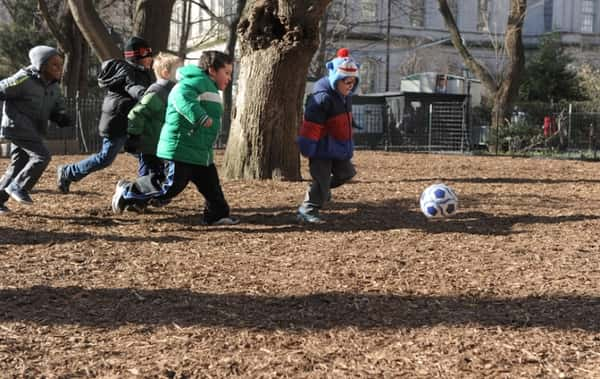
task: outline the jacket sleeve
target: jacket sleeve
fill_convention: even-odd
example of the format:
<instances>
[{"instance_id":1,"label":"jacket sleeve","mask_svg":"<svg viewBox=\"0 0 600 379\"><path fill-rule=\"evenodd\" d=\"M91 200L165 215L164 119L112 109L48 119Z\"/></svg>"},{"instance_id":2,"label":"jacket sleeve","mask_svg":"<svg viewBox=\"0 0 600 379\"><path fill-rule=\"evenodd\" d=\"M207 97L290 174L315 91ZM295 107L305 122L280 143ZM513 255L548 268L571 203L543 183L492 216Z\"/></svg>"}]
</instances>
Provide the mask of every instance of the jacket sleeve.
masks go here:
<instances>
[{"instance_id":1,"label":"jacket sleeve","mask_svg":"<svg viewBox=\"0 0 600 379\"><path fill-rule=\"evenodd\" d=\"M137 101L140 101L143 97L147 88L148 87L140 84L135 81L135 74L132 69L129 69L126 76L125 81L125 90L131 97Z\"/></svg>"},{"instance_id":2,"label":"jacket sleeve","mask_svg":"<svg viewBox=\"0 0 600 379\"><path fill-rule=\"evenodd\" d=\"M312 157L316 154L318 142L325 134L325 123L327 118L328 100L327 96L317 96L311 95L308 99L305 108L303 121L299 131L299 134L296 140L302 155L306 157Z\"/></svg>"},{"instance_id":3,"label":"jacket sleeve","mask_svg":"<svg viewBox=\"0 0 600 379\"><path fill-rule=\"evenodd\" d=\"M73 126L73 120L68 114L66 109L64 97L61 95L56 98L54 106L50 114L50 120L56 123L60 127L68 127Z\"/></svg>"},{"instance_id":4,"label":"jacket sleeve","mask_svg":"<svg viewBox=\"0 0 600 379\"><path fill-rule=\"evenodd\" d=\"M200 126L204 124L209 117L205 109L200 104L198 98L207 90L200 88L200 92L195 88L180 82L179 89L173 92L169 100L179 114L187 120L191 124L194 126Z\"/></svg>"},{"instance_id":5,"label":"jacket sleeve","mask_svg":"<svg viewBox=\"0 0 600 379\"><path fill-rule=\"evenodd\" d=\"M164 110L164 104L157 94L155 92L144 95L140 102L136 104L128 114L128 124L127 133L131 135L141 135L145 129L145 125L155 118L161 117L160 112Z\"/></svg>"},{"instance_id":6,"label":"jacket sleeve","mask_svg":"<svg viewBox=\"0 0 600 379\"><path fill-rule=\"evenodd\" d=\"M0 99L1 101L19 98L21 96L23 85L29 78L29 76L25 75L16 74L1 81L0 82Z\"/></svg>"}]
</instances>

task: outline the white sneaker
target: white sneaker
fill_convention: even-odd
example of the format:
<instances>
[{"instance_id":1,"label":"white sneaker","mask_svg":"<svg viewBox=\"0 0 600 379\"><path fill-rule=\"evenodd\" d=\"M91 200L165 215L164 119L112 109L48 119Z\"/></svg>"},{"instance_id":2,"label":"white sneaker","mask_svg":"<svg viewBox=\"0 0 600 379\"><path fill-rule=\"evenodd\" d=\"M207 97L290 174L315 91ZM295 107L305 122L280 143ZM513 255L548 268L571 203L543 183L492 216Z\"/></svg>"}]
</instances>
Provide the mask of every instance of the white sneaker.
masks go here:
<instances>
[{"instance_id":1,"label":"white sneaker","mask_svg":"<svg viewBox=\"0 0 600 379\"><path fill-rule=\"evenodd\" d=\"M126 186L128 182L124 180L119 180L116 186L114 195L112 196L111 206L113 213L117 214L121 214L125 208L125 200L123 197L123 195L126 190Z\"/></svg>"}]
</instances>

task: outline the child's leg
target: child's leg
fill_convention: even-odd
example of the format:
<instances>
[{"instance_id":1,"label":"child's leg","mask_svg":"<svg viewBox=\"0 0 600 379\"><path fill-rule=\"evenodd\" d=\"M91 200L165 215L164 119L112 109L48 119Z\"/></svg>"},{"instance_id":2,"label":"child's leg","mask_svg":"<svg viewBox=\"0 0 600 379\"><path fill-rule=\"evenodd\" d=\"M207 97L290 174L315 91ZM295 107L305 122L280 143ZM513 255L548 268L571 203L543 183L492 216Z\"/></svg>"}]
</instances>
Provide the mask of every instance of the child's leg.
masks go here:
<instances>
[{"instance_id":1,"label":"child's leg","mask_svg":"<svg viewBox=\"0 0 600 379\"><path fill-rule=\"evenodd\" d=\"M42 141L13 140L11 146L11 162L4 177L0 180L0 188L4 189L8 187L13 190L29 192L38 181L51 160L51 155L49 151Z\"/></svg>"},{"instance_id":2,"label":"child's leg","mask_svg":"<svg viewBox=\"0 0 600 379\"><path fill-rule=\"evenodd\" d=\"M352 179L356 175L356 171L354 166L350 160L332 160L332 176L330 188L334 188L338 187Z\"/></svg>"},{"instance_id":3,"label":"child's leg","mask_svg":"<svg viewBox=\"0 0 600 379\"><path fill-rule=\"evenodd\" d=\"M221 188L217 170L214 164L209 165L211 166L196 166L197 168L191 180L196 186L198 190L205 198L204 221L208 224L213 223L223 218L229 217L230 210Z\"/></svg>"},{"instance_id":4,"label":"child's leg","mask_svg":"<svg viewBox=\"0 0 600 379\"><path fill-rule=\"evenodd\" d=\"M139 164L138 175L140 177L148 175L152 175L157 176L164 175L164 162L154 154L140 153L138 157Z\"/></svg>"},{"instance_id":5,"label":"child's leg","mask_svg":"<svg viewBox=\"0 0 600 379\"><path fill-rule=\"evenodd\" d=\"M6 170L4 175L0 180L0 197L4 193L4 189L10 184L17 175L25 166L29 158L28 154L22 149L18 146L12 143L11 144L11 152L10 150L11 161ZM8 199L8 197L5 199L4 200Z\"/></svg>"},{"instance_id":6,"label":"child's leg","mask_svg":"<svg viewBox=\"0 0 600 379\"><path fill-rule=\"evenodd\" d=\"M11 143L11 161L7 168L5 173L0 180L0 206L4 203L9 199L9 195L5 192L5 188L9 186L13 180L18 174L25 166L28 160L28 155L25 151L15 144Z\"/></svg>"},{"instance_id":7,"label":"child's leg","mask_svg":"<svg viewBox=\"0 0 600 379\"><path fill-rule=\"evenodd\" d=\"M178 162L170 161L167 163L166 174L161 179L159 176L149 175L138 177L135 181L125 185L125 190L122 195L125 200L125 205L138 204L145 204L152 199L163 201L173 198L183 191L194 174L194 165Z\"/></svg>"},{"instance_id":8,"label":"child's leg","mask_svg":"<svg viewBox=\"0 0 600 379\"><path fill-rule=\"evenodd\" d=\"M305 198L299 210L302 213L307 214L318 215L318 211L322 208L323 204L327 199L329 192L331 183L332 161L324 159L309 159L309 165L310 173L313 180L306 193Z\"/></svg>"},{"instance_id":9,"label":"child's leg","mask_svg":"<svg viewBox=\"0 0 600 379\"><path fill-rule=\"evenodd\" d=\"M123 147L127 138L125 135L124 137L110 138L104 137L102 141L102 148L99 152L81 161L72 164L64 165L62 168L62 174L64 178L69 181L79 181L91 173L105 168L111 165L114 160Z\"/></svg>"}]
</instances>

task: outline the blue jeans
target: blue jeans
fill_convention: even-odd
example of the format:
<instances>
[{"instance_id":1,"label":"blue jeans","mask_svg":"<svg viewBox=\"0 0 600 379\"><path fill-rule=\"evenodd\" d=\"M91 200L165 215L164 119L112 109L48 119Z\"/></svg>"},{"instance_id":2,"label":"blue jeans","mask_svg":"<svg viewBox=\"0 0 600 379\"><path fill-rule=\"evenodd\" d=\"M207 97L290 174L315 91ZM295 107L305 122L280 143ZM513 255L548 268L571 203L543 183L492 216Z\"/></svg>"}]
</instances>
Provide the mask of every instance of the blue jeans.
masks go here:
<instances>
[{"instance_id":1,"label":"blue jeans","mask_svg":"<svg viewBox=\"0 0 600 379\"><path fill-rule=\"evenodd\" d=\"M123 147L127 138L127 136L113 138L103 137L101 150L97 153L92 155L81 161L63 166L63 172L64 178L70 181L79 181L91 173L105 168L111 165L114 160Z\"/></svg>"},{"instance_id":2,"label":"blue jeans","mask_svg":"<svg viewBox=\"0 0 600 379\"><path fill-rule=\"evenodd\" d=\"M139 164L138 169L138 177L149 175L153 175L164 176L165 165L162 159L158 158L155 154L139 153L137 156Z\"/></svg>"}]
</instances>

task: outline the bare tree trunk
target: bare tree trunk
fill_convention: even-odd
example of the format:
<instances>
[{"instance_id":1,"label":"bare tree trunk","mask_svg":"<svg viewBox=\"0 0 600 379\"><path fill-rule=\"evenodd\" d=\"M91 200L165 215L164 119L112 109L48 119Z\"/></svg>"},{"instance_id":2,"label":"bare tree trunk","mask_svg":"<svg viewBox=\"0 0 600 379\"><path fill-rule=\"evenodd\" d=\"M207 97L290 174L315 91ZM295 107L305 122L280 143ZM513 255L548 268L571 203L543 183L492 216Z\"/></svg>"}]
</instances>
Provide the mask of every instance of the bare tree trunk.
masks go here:
<instances>
[{"instance_id":1,"label":"bare tree trunk","mask_svg":"<svg viewBox=\"0 0 600 379\"><path fill-rule=\"evenodd\" d=\"M235 56L235 49L237 42L237 27L246 4L246 0L239 0L237 6L236 12L232 19L231 23L229 26L229 33L227 43L226 50L231 56ZM228 86L224 92L224 112L222 124L223 132L224 136L228 134L231 127L232 111L233 107L232 86Z\"/></svg>"},{"instance_id":2,"label":"bare tree trunk","mask_svg":"<svg viewBox=\"0 0 600 379\"><path fill-rule=\"evenodd\" d=\"M141 37L148 41L154 51L167 51L172 10L175 0L137 0L134 16L133 27L133 34Z\"/></svg>"},{"instance_id":3,"label":"bare tree trunk","mask_svg":"<svg viewBox=\"0 0 600 379\"><path fill-rule=\"evenodd\" d=\"M225 175L230 178L272 179L300 180L300 161L295 139L302 116L302 103L309 64L319 43L319 24L329 0L314 1L309 3L287 0L252 0L247 4L238 28L241 49L240 70L235 116L232 123L225 155Z\"/></svg>"},{"instance_id":4,"label":"bare tree trunk","mask_svg":"<svg viewBox=\"0 0 600 379\"><path fill-rule=\"evenodd\" d=\"M105 26L99 16L95 8L93 0L68 0L68 4L74 19L86 40L100 61L103 61L112 58L118 58L122 57L121 52L110 36Z\"/></svg>"},{"instance_id":5,"label":"bare tree trunk","mask_svg":"<svg viewBox=\"0 0 600 379\"><path fill-rule=\"evenodd\" d=\"M503 71L502 80L498 83L486 68L473 57L463 42L454 18L446 0L438 0L440 10L451 36L452 43L459 52L468 68L480 79L487 90L494 95L495 100L492 112L492 134L502 124L509 113L510 107L516 96L520 83L521 75L524 69L525 60L522 39L522 32L527 4L527 0L510 0L510 8L505 35L504 46L508 60Z\"/></svg>"},{"instance_id":6,"label":"bare tree trunk","mask_svg":"<svg viewBox=\"0 0 600 379\"><path fill-rule=\"evenodd\" d=\"M57 12L50 12L46 0L38 0L38 7L48 27L55 38L65 57L62 85L63 93L68 97L74 96L79 91L87 94L87 78L88 60L82 59L82 55L88 48L87 44L84 40L78 27L75 23L66 2L62 4L62 0L53 3L53 8L58 10L58 17L50 15ZM85 72L84 78L81 78L81 72ZM55 23L54 19L58 19L59 23Z\"/></svg>"},{"instance_id":7,"label":"bare tree trunk","mask_svg":"<svg viewBox=\"0 0 600 379\"><path fill-rule=\"evenodd\" d=\"M316 54L311 63L309 70L309 76L313 78L319 78L325 75L326 71L325 68L326 60L327 38L327 34L328 14L329 13L325 12L321 21L320 26L320 40L318 49Z\"/></svg>"}]
</instances>

